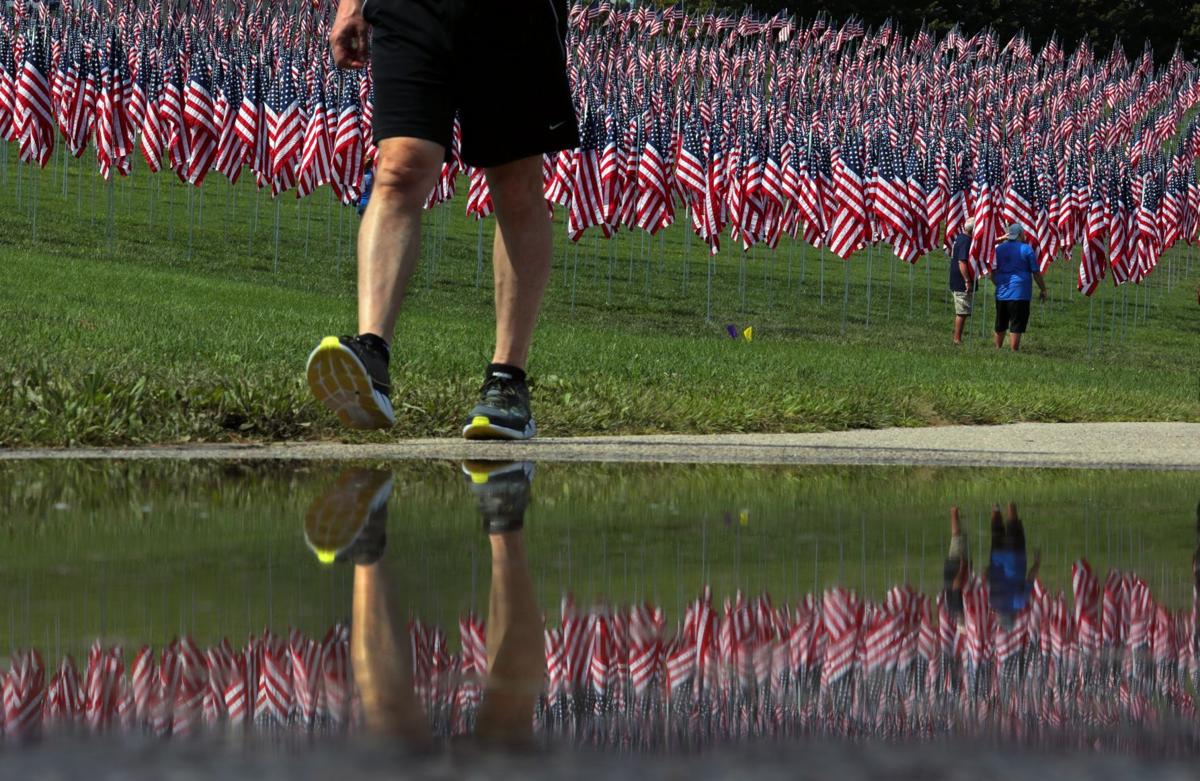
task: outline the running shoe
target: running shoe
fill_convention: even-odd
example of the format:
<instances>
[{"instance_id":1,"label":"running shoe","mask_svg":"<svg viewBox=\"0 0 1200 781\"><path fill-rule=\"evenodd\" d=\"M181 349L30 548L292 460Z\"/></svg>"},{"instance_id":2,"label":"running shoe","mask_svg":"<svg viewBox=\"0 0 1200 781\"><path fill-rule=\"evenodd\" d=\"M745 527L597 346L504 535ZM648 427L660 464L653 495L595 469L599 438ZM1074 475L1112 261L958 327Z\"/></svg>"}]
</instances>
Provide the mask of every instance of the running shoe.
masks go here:
<instances>
[{"instance_id":1,"label":"running shoe","mask_svg":"<svg viewBox=\"0 0 1200 781\"><path fill-rule=\"evenodd\" d=\"M333 486L312 502L305 515L305 540L322 564L349 561L359 564L372 564L381 557L386 543L387 502L392 486L392 475L388 471L353 468L343 472Z\"/></svg>"},{"instance_id":2,"label":"running shoe","mask_svg":"<svg viewBox=\"0 0 1200 781\"><path fill-rule=\"evenodd\" d=\"M536 429L530 410L529 390L525 381L516 379L501 372L494 372L485 379L480 392L480 401L470 411L463 429L464 438L472 440L528 440L534 436Z\"/></svg>"},{"instance_id":3,"label":"running shoe","mask_svg":"<svg viewBox=\"0 0 1200 781\"><path fill-rule=\"evenodd\" d=\"M469 481L470 491L475 495L485 531L488 535L516 531L522 528L525 511L529 503L534 466L532 462L474 461L464 461L461 469Z\"/></svg>"},{"instance_id":4,"label":"running shoe","mask_svg":"<svg viewBox=\"0 0 1200 781\"><path fill-rule=\"evenodd\" d=\"M390 427L396 422L389 396L390 386L387 355L356 336L325 337L308 358L306 373L309 386L314 396L335 414L346 427L357 429L378 429Z\"/></svg>"}]
</instances>

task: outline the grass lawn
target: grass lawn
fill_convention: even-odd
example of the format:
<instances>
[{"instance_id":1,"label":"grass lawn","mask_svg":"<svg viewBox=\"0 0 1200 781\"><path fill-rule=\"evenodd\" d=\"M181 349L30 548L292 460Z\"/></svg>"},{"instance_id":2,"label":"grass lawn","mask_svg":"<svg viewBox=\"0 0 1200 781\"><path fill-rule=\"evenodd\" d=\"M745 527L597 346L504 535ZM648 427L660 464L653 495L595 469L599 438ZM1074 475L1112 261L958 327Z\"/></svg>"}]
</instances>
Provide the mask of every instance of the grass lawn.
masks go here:
<instances>
[{"instance_id":1,"label":"grass lawn","mask_svg":"<svg viewBox=\"0 0 1200 781\"><path fill-rule=\"evenodd\" d=\"M0 329L0 446L322 438L381 442L399 436L454 435L492 350L490 272L480 249L490 246L490 230L463 216L463 198L427 215L423 262L401 319L393 360L398 427L384 434L349 435L309 397L302 377L305 357L321 336L354 330L353 212L335 206L326 191L301 202L256 193L248 180L232 188L216 175L198 191L136 165L133 177L106 186L89 162L54 160L44 172L17 166L7 146L0 171L0 258L5 274ZM1075 267L1059 263L1049 271L1052 302L1037 306L1020 356L990 347L991 304L980 294L965 346L950 345L951 310L945 290L946 257L938 251L911 269L880 248L845 263L798 243L743 253L727 247L708 268L702 246L678 227L652 238L627 233L608 243L588 235L578 248L565 241L559 214L553 275L530 369L539 429L553 435L662 432L771 432L1011 421L1200 420L1200 313L1193 294L1200 266L1183 247L1167 255L1150 284L1104 289L1091 302L1074 293ZM728 339L725 324L754 325L754 341Z\"/></svg>"}]
</instances>

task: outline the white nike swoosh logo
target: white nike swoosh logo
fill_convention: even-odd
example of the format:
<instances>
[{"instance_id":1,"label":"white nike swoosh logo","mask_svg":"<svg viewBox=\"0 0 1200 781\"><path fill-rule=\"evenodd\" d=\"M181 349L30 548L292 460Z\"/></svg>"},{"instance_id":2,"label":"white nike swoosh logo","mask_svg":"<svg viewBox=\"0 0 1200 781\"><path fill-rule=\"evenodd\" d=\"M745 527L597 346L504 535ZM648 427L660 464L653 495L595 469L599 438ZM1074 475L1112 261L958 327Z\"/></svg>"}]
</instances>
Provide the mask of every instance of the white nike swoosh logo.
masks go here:
<instances>
[{"instance_id":1,"label":"white nike swoosh logo","mask_svg":"<svg viewBox=\"0 0 1200 781\"><path fill-rule=\"evenodd\" d=\"M561 121L554 124L549 125L549 130L553 131L564 125L566 121Z\"/></svg>"}]
</instances>

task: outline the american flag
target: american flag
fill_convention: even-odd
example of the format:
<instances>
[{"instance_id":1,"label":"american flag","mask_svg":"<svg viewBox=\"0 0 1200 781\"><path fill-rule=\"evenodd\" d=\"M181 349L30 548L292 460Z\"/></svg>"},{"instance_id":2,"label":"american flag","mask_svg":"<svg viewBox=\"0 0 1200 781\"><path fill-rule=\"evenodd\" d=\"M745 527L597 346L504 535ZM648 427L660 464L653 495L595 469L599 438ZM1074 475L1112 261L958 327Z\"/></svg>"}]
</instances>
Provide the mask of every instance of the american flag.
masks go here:
<instances>
[{"instance_id":1,"label":"american flag","mask_svg":"<svg viewBox=\"0 0 1200 781\"><path fill-rule=\"evenodd\" d=\"M598 197L589 146L546 156L544 192L551 204L577 204L573 239L594 227L609 236L620 226L656 232L675 222L678 205L688 206L692 230L715 251L726 228L745 247L761 241L774 248L786 232L814 245L834 243L845 258L871 241L888 241L897 257L912 261L954 235L969 214L978 220L971 261L977 272L990 266L994 235L1005 222L1020 222L1037 248L1040 266L1107 242L1114 282L1145 279L1168 247L1200 238L1200 190L1193 167L1200 148L1200 122L1189 110L1200 98L1200 82L1182 56L1160 67L1147 52L1131 62L1119 48L1101 58L1085 43L1067 55L1052 40L1035 56L1023 35L1004 42L988 31L969 37L954 28L938 39L926 28L906 37L889 24L870 30L858 19L806 23L752 13L689 15L680 4L662 11L600 4L572 5L566 49L574 96L597 120ZM27 12L14 3L14 24L0 27L0 138L20 143L22 159L45 163L58 133L74 156L92 143L101 172L123 171L135 142L154 171L164 163L183 179L197 183L214 166L234 180L248 163L259 185L311 194L326 180L343 201L354 201L372 159L373 76L336 72L323 45L332 19L327 7L304 2L297 11L277 4L202 1L184 11L153 4L144 10L114 2ZM428 207L449 200L463 166L456 159L443 167ZM355 91L354 133L346 123L350 90ZM1097 190L1103 197L1102 220L1094 215Z\"/></svg>"},{"instance_id":2,"label":"american flag","mask_svg":"<svg viewBox=\"0 0 1200 781\"><path fill-rule=\"evenodd\" d=\"M851 136L846 139L842 145L834 148L833 174L834 194L837 204L835 215L830 227L829 247L834 254L846 261L855 252L864 247L870 238L870 230L867 207L865 170L861 147L861 139Z\"/></svg>"},{"instance_id":3,"label":"american flag","mask_svg":"<svg viewBox=\"0 0 1200 781\"><path fill-rule=\"evenodd\" d=\"M298 171L299 181L296 192L298 198L302 198L313 192L316 188L329 182L332 176L332 144L327 132L325 98L324 89L318 84L308 107L309 118L304 134L301 158Z\"/></svg>"},{"instance_id":4,"label":"american flag","mask_svg":"<svg viewBox=\"0 0 1200 781\"><path fill-rule=\"evenodd\" d=\"M294 186L296 179L296 168L304 140L304 125L298 98L289 63L280 68L273 81L266 105L266 116L270 164L269 171L272 194L276 195Z\"/></svg>"},{"instance_id":5,"label":"american flag","mask_svg":"<svg viewBox=\"0 0 1200 781\"><path fill-rule=\"evenodd\" d=\"M48 77L49 64L42 36L30 35L26 43L22 62L14 85L16 124L16 130L20 146L20 160L28 162L35 162L43 168L49 162L54 146L54 121Z\"/></svg>"},{"instance_id":6,"label":"american flag","mask_svg":"<svg viewBox=\"0 0 1200 781\"><path fill-rule=\"evenodd\" d=\"M359 189L364 169L364 144L357 84L345 76L340 83L341 101L332 149L332 187L344 203L356 201L359 195Z\"/></svg>"}]
</instances>

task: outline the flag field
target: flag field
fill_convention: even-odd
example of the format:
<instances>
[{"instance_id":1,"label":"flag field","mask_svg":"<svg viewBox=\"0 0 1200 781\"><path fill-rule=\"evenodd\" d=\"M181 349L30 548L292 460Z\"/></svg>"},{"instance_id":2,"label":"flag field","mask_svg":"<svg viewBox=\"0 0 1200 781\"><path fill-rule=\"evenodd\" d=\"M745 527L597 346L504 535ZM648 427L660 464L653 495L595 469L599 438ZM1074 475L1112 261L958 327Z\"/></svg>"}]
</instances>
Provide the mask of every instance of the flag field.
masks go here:
<instances>
[{"instance_id":1,"label":"flag field","mask_svg":"<svg viewBox=\"0 0 1200 781\"><path fill-rule=\"evenodd\" d=\"M710 260L702 243L675 225L654 237L624 233L609 241L588 234L576 245L566 240L562 210L556 212L554 266L530 370L539 429L553 435L654 432L764 432L1019 421L1200 420L1200 313L1194 296L1200 265L1191 246L1174 247L1143 285L1103 286L1089 300L1076 293L1077 262L1049 267L1050 302L1036 305L1019 356L991 348L991 291L980 291L962 348L950 345L952 310L946 290L946 259L936 251L909 267L882 246L857 253L848 263L786 237L778 250L725 251ZM298 202L287 194L275 201L248 182L191 189L168 176L150 176L138 160L130 177L106 184L91 165L57 155L43 171L19 165L6 150L0 178L0 258L7 280L0 329L0 445L51 445L347 437L309 396L302 377L305 356L321 336L354 330L354 238L358 217L323 192ZM393 363L399 424L390 432L347 438L373 441L455 433L492 346L491 219L482 226L464 214L465 193L425 214L422 260L401 318ZM729 338L726 326L753 327L753 341Z\"/></svg>"}]
</instances>

